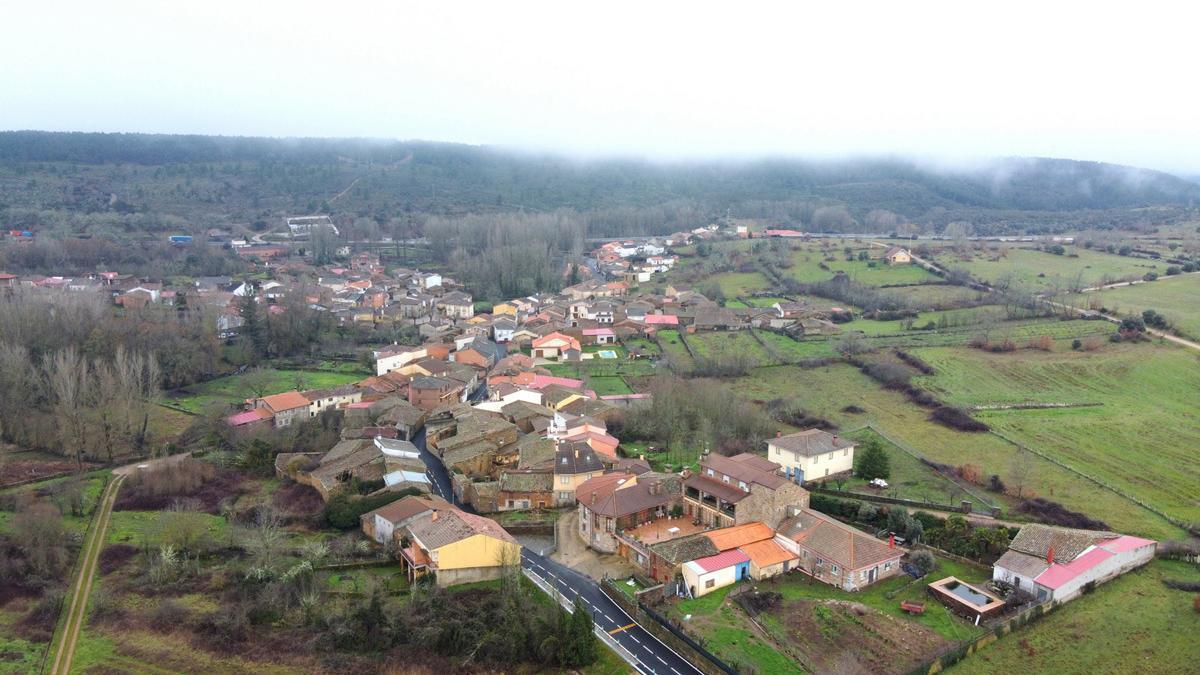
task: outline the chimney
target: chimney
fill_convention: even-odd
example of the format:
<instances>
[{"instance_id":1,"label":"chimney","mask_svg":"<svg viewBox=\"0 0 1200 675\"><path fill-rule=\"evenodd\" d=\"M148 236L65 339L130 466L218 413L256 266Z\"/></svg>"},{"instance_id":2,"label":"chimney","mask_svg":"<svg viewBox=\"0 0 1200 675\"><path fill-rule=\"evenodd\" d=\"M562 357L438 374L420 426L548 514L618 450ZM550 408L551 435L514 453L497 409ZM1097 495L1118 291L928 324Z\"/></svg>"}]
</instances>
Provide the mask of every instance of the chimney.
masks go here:
<instances>
[{"instance_id":1,"label":"chimney","mask_svg":"<svg viewBox=\"0 0 1200 675\"><path fill-rule=\"evenodd\" d=\"M439 513L436 509L432 511L431 520L433 521L437 521L439 517Z\"/></svg>"},{"instance_id":2,"label":"chimney","mask_svg":"<svg viewBox=\"0 0 1200 675\"><path fill-rule=\"evenodd\" d=\"M780 438L782 436L782 432L781 431L777 431L776 436L776 438Z\"/></svg>"},{"instance_id":3,"label":"chimney","mask_svg":"<svg viewBox=\"0 0 1200 675\"><path fill-rule=\"evenodd\" d=\"M894 534L891 534L889 538L889 549L894 549L895 547L895 538Z\"/></svg>"},{"instance_id":4,"label":"chimney","mask_svg":"<svg viewBox=\"0 0 1200 675\"><path fill-rule=\"evenodd\" d=\"M1054 550L1052 546L1048 550L1047 558L1047 562L1050 566L1054 564Z\"/></svg>"}]
</instances>

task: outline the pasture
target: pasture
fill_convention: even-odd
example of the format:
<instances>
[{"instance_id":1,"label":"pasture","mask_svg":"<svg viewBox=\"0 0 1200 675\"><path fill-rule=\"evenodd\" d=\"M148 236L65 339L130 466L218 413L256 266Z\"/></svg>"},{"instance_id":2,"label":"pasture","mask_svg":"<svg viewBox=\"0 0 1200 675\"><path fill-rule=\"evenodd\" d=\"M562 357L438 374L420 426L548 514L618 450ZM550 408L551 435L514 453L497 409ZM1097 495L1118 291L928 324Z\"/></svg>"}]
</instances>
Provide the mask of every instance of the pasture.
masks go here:
<instances>
[{"instance_id":1,"label":"pasture","mask_svg":"<svg viewBox=\"0 0 1200 675\"><path fill-rule=\"evenodd\" d=\"M1121 256L1070 246L1067 255L1058 255L1038 250L999 245L992 245L985 248L945 249L933 257L937 263L948 269L963 269L975 279L992 286L1016 286L1044 292L1066 291L1074 287L1088 287L1138 278L1151 271L1161 274L1167 266L1164 262Z\"/></svg>"},{"instance_id":2,"label":"pasture","mask_svg":"<svg viewBox=\"0 0 1200 675\"><path fill-rule=\"evenodd\" d=\"M361 373L321 372L264 368L258 371L251 370L243 373L225 376L187 387L172 394L167 401L170 405L195 413L202 413L214 407L225 407L259 395L256 388L265 396L292 390L320 389L358 382L365 378Z\"/></svg>"},{"instance_id":3,"label":"pasture","mask_svg":"<svg viewBox=\"0 0 1200 675\"><path fill-rule=\"evenodd\" d=\"M1193 339L1200 338L1200 274L1193 273L1161 278L1156 281L1074 295L1070 297L1070 302L1076 306L1095 309L1104 308L1110 313L1121 316L1140 315L1144 310L1152 309L1163 315L1181 333Z\"/></svg>"},{"instance_id":4,"label":"pasture","mask_svg":"<svg viewBox=\"0 0 1200 675\"><path fill-rule=\"evenodd\" d=\"M869 255L880 256L884 249L859 247L852 249L855 260L847 261L841 248L824 251L814 247L805 247L793 252L791 256L792 267L781 272L800 282L815 282L829 279L837 272L844 273L853 280L863 284L875 286L918 284L940 282L939 278L918 265L907 264L889 265L880 260L857 260L858 253L865 250Z\"/></svg>"},{"instance_id":5,"label":"pasture","mask_svg":"<svg viewBox=\"0 0 1200 675\"><path fill-rule=\"evenodd\" d=\"M1162 584L1164 579L1200 582L1200 573L1193 564L1157 559L1145 567L1109 582L956 664L948 671L954 675L1001 673L1085 672L1090 673L1182 673L1195 671L1195 638L1200 625L1200 617L1192 607L1194 594L1171 589Z\"/></svg>"},{"instance_id":6,"label":"pasture","mask_svg":"<svg viewBox=\"0 0 1200 675\"><path fill-rule=\"evenodd\" d=\"M1026 483L1027 491L1104 521L1120 531L1160 538L1178 537L1180 531L1163 519L1110 491L1099 489L1090 481L1038 456L1020 450L1010 442L990 433L971 433L954 430L931 421L927 410L916 405L901 393L885 389L852 366L841 363L816 368L777 366L755 369L750 376L733 380L731 388L749 399L763 401L780 398L792 401L810 413L827 419L845 429L857 429L869 422L892 439L907 445L933 461L955 466L970 465L982 475L998 475L1007 482L1014 466L1019 463L1030 468ZM1022 360L1026 353L1007 355L1014 361ZM846 412L847 406L858 406L862 413ZM994 501L1004 508L1004 500L997 495Z\"/></svg>"},{"instance_id":7,"label":"pasture","mask_svg":"<svg viewBox=\"0 0 1200 675\"><path fill-rule=\"evenodd\" d=\"M1016 409L979 411L977 417L1007 436L1124 491L1177 518L1190 522L1200 522L1200 504L1195 486L1200 485L1200 466L1196 453L1200 445L1200 414L1195 405L1195 393L1200 385L1200 364L1193 353L1169 345L1107 343L1096 352L1027 350L997 354L969 348L920 349L914 352L937 370L935 375L915 378L919 384L949 403L965 407L1038 403L1076 404L1097 403L1101 405L1050 409ZM1037 488L1038 495L1057 500L1060 484L1056 482ZM1145 517L1151 514L1127 502L1132 511ZM1081 509L1106 521L1089 507Z\"/></svg>"}]
</instances>

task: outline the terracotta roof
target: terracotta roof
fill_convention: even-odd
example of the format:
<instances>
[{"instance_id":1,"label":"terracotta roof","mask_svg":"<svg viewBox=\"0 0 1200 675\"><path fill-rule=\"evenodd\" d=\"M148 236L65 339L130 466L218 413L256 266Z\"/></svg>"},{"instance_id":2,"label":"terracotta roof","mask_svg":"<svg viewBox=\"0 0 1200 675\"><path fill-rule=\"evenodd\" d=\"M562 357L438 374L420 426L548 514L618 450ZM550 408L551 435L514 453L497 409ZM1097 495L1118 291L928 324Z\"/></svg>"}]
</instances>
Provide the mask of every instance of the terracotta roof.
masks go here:
<instances>
[{"instance_id":1,"label":"terracotta roof","mask_svg":"<svg viewBox=\"0 0 1200 675\"><path fill-rule=\"evenodd\" d=\"M307 408L310 402L304 395L297 391L291 391L263 397L260 400L276 413L286 410L301 408Z\"/></svg>"},{"instance_id":2,"label":"terracotta roof","mask_svg":"<svg viewBox=\"0 0 1200 675\"><path fill-rule=\"evenodd\" d=\"M768 473L772 473L780 469L781 465L762 456L753 453L745 452L728 458L734 461Z\"/></svg>"},{"instance_id":3,"label":"terracotta roof","mask_svg":"<svg viewBox=\"0 0 1200 675\"><path fill-rule=\"evenodd\" d=\"M409 532L429 550L434 550L476 535L483 535L508 542L516 543L515 539L496 522L487 518L464 512L455 508L435 510L417 519L408 526Z\"/></svg>"},{"instance_id":4,"label":"terracotta roof","mask_svg":"<svg viewBox=\"0 0 1200 675\"><path fill-rule=\"evenodd\" d=\"M994 567L1004 569L1032 579L1044 572L1049 566L1045 559L1016 551L1008 550L994 563Z\"/></svg>"},{"instance_id":5,"label":"terracotta roof","mask_svg":"<svg viewBox=\"0 0 1200 675\"><path fill-rule=\"evenodd\" d=\"M750 494L741 490L735 485L729 484L701 475L691 477L684 482L686 486L714 496L727 502L736 504Z\"/></svg>"},{"instance_id":6,"label":"terracotta roof","mask_svg":"<svg viewBox=\"0 0 1200 675\"><path fill-rule=\"evenodd\" d=\"M715 454L710 454L701 461L702 469L712 468L718 475L725 474L734 479L743 481L747 483L756 483L775 490L788 482L785 478L772 472L765 471L745 461L737 461L728 457Z\"/></svg>"},{"instance_id":7,"label":"terracotta roof","mask_svg":"<svg viewBox=\"0 0 1200 675\"><path fill-rule=\"evenodd\" d=\"M583 482L575 489L578 502L594 513L608 517L617 518L633 514L648 509L667 505L671 500L671 495L664 484L656 495L653 487L658 480L649 476L642 478L628 474L614 473L598 476Z\"/></svg>"},{"instance_id":8,"label":"terracotta roof","mask_svg":"<svg viewBox=\"0 0 1200 675\"><path fill-rule=\"evenodd\" d=\"M903 556L903 550L894 548L856 529L810 509L802 509L798 515L783 521L778 529L781 533L822 558L836 563L850 571L872 566L884 561Z\"/></svg>"},{"instance_id":9,"label":"terracotta roof","mask_svg":"<svg viewBox=\"0 0 1200 675\"><path fill-rule=\"evenodd\" d=\"M443 499L435 495L426 496L407 496L361 515L363 520L379 515L394 525L425 512L435 509L450 509L454 507Z\"/></svg>"},{"instance_id":10,"label":"terracotta roof","mask_svg":"<svg viewBox=\"0 0 1200 675\"><path fill-rule=\"evenodd\" d=\"M701 533L652 545L651 549L661 557L673 564L678 564L702 557L714 555L720 552L707 537Z\"/></svg>"},{"instance_id":11,"label":"terracotta roof","mask_svg":"<svg viewBox=\"0 0 1200 675\"><path fill-rule=\"evenodd\" d=\"M704 533L714 544L718 550L725 551L741 547L756 542L773 538L775 533L769 526L761 522L754 522L746 524L714 530Z\"/></svg>"},{"instance_id":12,"label":"terracotta roof","mask_svg":"<svg viewBox=\"0 0 1200 675\"><path fill-rule=\"evenodd\" d=\"M846 449L855 445L853 441L819 429L809 429L803 431L767 440L768 443L786 451L809 457L830 453L836 450Z\"/></svg>"},{"instance_id":13,"label":"terracotta roof","mask_svg":"<svg viewBox=\"0 0 1200 675\"><path fill-rule=\"evenodd\" d=\"M756 542L740 547L741 551L747 555L756 566L763 568L779 564L785 561L797 559L798 557L780 545L773 538Z\"/></svg>"}]
</instances>

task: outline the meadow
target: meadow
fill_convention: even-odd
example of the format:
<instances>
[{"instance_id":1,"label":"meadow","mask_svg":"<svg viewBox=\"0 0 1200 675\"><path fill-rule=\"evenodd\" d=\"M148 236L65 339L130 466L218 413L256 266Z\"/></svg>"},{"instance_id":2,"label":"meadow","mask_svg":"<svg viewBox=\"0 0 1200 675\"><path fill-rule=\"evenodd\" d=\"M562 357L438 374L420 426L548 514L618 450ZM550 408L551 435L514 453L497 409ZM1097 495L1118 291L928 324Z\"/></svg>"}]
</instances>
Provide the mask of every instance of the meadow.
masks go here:
<instances>
[{"instance_id":1,"label":"meadow","mask_svg":"<svg viewBox=\"0 0 1200 675\"><path fill-rule=\"evenodd\" d=\"M730 383L734 390L749 399L763 401L780 398L792 401L811 414L824 418L845 429L858 429L869 423L895 442L902 443L933 461L955 466L972 465L983 475L995 474L1006 480L1018 460L1030 467L1026 490L1104 521L1117 530L1159 538L1179 537L1180 530L1161 518L1114 493L1100 489L1090 481L990 433L971 433L954 430L931 421L927 410L911 402L901 393L885 389L852 366L840 362L816 368L777 366L755 369L750 376L736 379ZM1016 514L1006 513L1005 517L1020 519ZM1015 361L1026 355L1009 355ZM863 412L851 412L853 405ZM997 497L998 505L1004 507L1004 502Z\"/></svg>"},{"instance_id":2,"label":"meadow","mask_svg":"<svg viewBox=\"0 0 1200 675\"><path fill-rule=\"evenodd\" d=\"M1200 484L1200 464L1196 460L1196 448L1200 448L1200 414L1195 405L1195 393L1200 385L1200 364L1193 353L1173 346L1107 343L1096 352L1023 350L1016 353L994 353L968 348L920 349L915 353L936 369L936 375L917 378L919 384L950 403L967 407L1027 403L1098 404L1084 407L980 411L977 416L998 431L1124 491L1185 522L1200 522L1200 504L1195 487Z\"/></svg>"},{"instance_id":3,"label":"meadow","mask_svg":"<svg viewBox=\"0 0 1200 675\"><path fill-rule=\"evenodd\" d=\"M265 368L260 371L251 371L225 376L190 386L173 394L166 401L172 406L194 413L202 413L214 407L226 407L256 396L254 386L260 386L264 396L294 390L329 388L361 381L366 376L353 372L324 371L320 372Z\"/></svg>"},{"instance_id":4,"label":"meadow","mask_svg":"<svg viewBox=\"0 0 1200 675\"><path fill-rule=\"evenodd\" d=\"M945 249L934 257L937 263L949 269L963 269L977 280L993 286L1009 281L1011 285L1035 289L1039 291L1066 290L1077 284L1087 287L1138 278L1151 271L1162 274L1166 267L1165 263L1099 252L1079 247L1070 247L1067 255L1056 255L1045 251L1009 246L996 245L985 248L973 247L960 254L957 249Z\"/></svg>"},{"instance_id":5,"label":"meadow","mask_svg":"<svg viewBox=\"0 0 1200 675\"><path fill-rule=\"evenodd\" d=\"M1193 608L1194 594L1171 589L1162 584L1164 579L1200 582L1200 574L1195 565L1176 561L1156 560L1144 568L1111 581L956 664L948 671L956 675L1003 673L1083 672L1090 673L1176 673L1195 672L1196 636L1200 628L1200 616Z\"/></svg>"},{"instance_id":6,"label":"meadow","mask_svg":"<svg viewBox=\"0 0 1200 675\"><path fill-rule=\"evenodd\" d=\"M842 249L823 251L814 247L806 247L792 252L791 258L792 267L781 272L800 282L815 282L830 279L836 272L842 272L855 281L872 286L906 285L941 282L939 278L916 264L889 265L880 260L859 260L847 261ZM865 250L870 255L879 256L883 249L858 247L852 249L854 256ZM822 263L829 269L822 269Z\"/></svg>"},{"instance_id":7,"label":"meadow","mask_svg":"<svg viewBox=\"0 0 1200 675\"><path fill-rule=\"evenodd\" d=\"M1095 309L1104 308L1109 313L1121 316L1140 315L1144 310L1152 309L1164 316L1181 334L1194 339L1200 338L1200 274L1193 273L1161 278L1154 282L1137 284L1070 296L1069 302L1076 306Z\"/></svg>"}]
</instances>

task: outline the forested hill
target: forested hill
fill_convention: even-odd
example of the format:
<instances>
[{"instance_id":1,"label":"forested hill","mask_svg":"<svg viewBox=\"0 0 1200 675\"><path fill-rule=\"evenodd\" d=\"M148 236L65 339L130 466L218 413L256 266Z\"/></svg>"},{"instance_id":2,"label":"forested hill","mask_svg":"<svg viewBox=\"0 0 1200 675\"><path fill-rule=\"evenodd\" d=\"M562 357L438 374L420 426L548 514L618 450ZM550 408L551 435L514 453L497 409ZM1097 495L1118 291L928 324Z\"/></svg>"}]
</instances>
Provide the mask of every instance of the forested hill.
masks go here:
<instances>
[{"instance_id":1,"label":"forested hill","mask_svg":"<svg viewBox=\"0 0 1200 675\"><path fill-rule=\"evenodd\" d=\"M458 144L347 139L283 139L161 135L29 132L0 132L0 208L95 211L116 208L127 213L163 213L191 219L201 213L249 222L266 214L324 209L338 195L337 209L384 220L402 212L455 214L470 211L575 209L581 211L688 203L703 211L803 221L804 207L844 205L858 222L873 209L886 209L909 219L929 219L932 212L980 216L972 220L1023 220L1012 212L1057 212L1166 206L1190 208L1200 195L1200 185L1160 172L1106 164L1054 159L1003 159L969 169L936 170L905 160L806 161L789 159L660 163L628 160L583 161Z\"/></svg>"}]
</instances>

